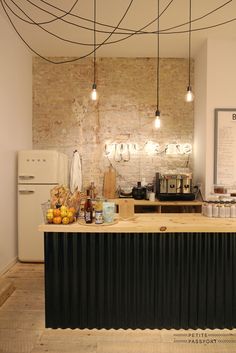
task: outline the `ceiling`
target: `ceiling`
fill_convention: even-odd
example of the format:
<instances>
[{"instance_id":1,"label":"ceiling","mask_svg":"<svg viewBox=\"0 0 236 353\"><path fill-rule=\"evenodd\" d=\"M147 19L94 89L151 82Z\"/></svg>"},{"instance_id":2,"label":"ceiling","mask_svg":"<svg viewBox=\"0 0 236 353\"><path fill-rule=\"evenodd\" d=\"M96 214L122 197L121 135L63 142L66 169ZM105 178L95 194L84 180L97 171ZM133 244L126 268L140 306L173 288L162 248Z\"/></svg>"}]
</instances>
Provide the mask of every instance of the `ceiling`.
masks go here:
<instances>
[{"instance_id":1,"label":"ceiling","mask_svg":"<svg viewBox=\"0 0 236 353\"><path fill-rule=\"evenodd\" d=\"M94 40L93 23L87 20L93 20L93 0L82 1L68 0L20 0L16 1L10 0L0 0L0 13L11 24L4 11L4 7L19 34L35 52L43 56L83 56L92 55ZM144 26L157 18L157 0L96 0L97 20L96 30L110 32L114 30L111 26L117 26L121 20L118 30L108 39L109 33L96 33L96 43L100 43L107 39L107 43L101 46L96 52L98 57L152 57L157 55L157 35L152 33L140 33ZM236 0L192 0L192 52L193 57L207 38L236 40L236 21L209 29L199 30L201 28L212 26L229 20L236 19ZM189 0L160 0L160 13L166 8L160 18L159 26L161 31L160 38L160 57L188 57L188 24L168 31L167 29L188 22L189 14ZM82 44L70 43L51 35L34 23L27 23L16 16L18 16L29 22L43 22L50 21L50 23L40 25L46 30L52 32L56 35L70 41L76 41ZM157 23L155 22L143 30L147 32L157 31ZM139 34L135 34L124 40L131 32L139 30ZM221 6L221 8L207 16L203 16ZM182 31L186 33L169 33L174 31ZM121 22L122 17L128 8L127 14ZM64 15L74 6L70 14ZM35 4L48 12L43 11L35 6ZM122 40L112 44L108 42ZM63 18L55 20L55 16ZM77 27L80 25L88 29Z\"/></svg>"}]
</instances>

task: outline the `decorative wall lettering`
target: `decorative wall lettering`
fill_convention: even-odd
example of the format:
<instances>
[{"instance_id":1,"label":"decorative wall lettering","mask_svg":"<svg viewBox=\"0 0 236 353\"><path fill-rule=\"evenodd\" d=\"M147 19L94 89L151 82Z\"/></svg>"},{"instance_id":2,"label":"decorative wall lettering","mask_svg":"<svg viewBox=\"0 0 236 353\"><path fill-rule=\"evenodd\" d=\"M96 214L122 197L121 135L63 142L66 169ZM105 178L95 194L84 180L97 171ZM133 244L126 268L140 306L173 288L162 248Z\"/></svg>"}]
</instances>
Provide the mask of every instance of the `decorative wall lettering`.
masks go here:
<instances>
[{"instance_id":1,"label":"decorative wall lettering","mask_svg":"<svg viewBox=\"0 0 236 353\"><path fill-rule=\"evenodd\" d=\"M117 162L125 161L124 162L129 161L132 155L144 150L147 154L154 155L158 154L169 155L188 155L192 153L192 145L189 143L181 144L173 143L169 143L161 145L152 141L148 141L142 146L137 143L109 143L105 144L104 151L105 156L113 159Z\"/></svg>"}]
</instances>

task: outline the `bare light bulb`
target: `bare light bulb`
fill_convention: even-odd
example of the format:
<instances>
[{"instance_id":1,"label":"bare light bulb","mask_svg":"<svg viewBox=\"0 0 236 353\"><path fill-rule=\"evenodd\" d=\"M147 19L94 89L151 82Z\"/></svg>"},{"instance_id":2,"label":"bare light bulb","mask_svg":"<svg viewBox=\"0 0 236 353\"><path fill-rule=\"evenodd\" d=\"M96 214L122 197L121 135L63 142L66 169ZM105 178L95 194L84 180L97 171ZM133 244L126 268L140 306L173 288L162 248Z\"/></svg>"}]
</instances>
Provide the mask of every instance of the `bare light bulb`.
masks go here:
<instances>
[{"instance_id":1,"label":"bare light bulb","mask_svg":"<svg viewBox=\"0 0 236 353\"><path fill-rule=\"evenodd\" d=\"M192 102L194 100L194 96L192 91L191 86L188 86L187 88L187 92L185 96L185 101L188 102Z\"/></svg>"},{"instance_id":2,"label":"bare light bulb","mask_svg":"<svg viewBox=\"0 0 236 353\"><path fill-rule=\"evenodd\" d=\"M96 88L96 84L94 83L92 87L91 98L94 102L95 101L98 99L98 96Z\"/></svg>"},{"instance_id":3,"label":"bare light bulb","mask_svg":"<svg viewBox=\"0 0 236 353\"><path fill-rule=\"evenodd\" d=\"M160 112L158 109L155 114L156 117L155 118L154 125L156 129L159 129L161 125L160 116Z\"/></svg>"}]
</instances>

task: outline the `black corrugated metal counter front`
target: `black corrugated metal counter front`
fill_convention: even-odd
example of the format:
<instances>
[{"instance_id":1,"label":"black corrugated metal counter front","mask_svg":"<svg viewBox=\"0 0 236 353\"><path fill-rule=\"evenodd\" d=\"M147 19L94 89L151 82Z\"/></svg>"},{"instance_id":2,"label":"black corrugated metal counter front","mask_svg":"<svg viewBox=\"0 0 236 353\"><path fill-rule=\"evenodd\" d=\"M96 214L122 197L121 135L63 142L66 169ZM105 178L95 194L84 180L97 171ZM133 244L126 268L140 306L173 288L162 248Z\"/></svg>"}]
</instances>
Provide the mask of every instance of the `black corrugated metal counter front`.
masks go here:
<instances>
[{"instance_id":1,"label":"black corrugated metal counter front","mask_svg":"<svg viewBox=\"0 0 236 353\"><path fill-rule=\"evenodd\" d=\"M69 233L45 232L45 282L46 304L46 327L57 328L151 328L184 329L193 328L236 328L236 233L132 233L102 233L98 235L94 233Z\"/></svg>"}]
</instances>

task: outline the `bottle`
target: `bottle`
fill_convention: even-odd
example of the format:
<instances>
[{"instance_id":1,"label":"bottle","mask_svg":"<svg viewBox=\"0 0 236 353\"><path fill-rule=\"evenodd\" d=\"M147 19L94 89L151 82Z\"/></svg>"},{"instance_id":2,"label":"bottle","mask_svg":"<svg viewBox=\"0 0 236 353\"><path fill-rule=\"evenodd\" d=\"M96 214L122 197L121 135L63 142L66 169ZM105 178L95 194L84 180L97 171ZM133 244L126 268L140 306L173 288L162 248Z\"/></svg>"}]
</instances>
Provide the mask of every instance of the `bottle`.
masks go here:
<instances>
[{"instance_id":1,"label":"bottle","mask_svg":"<svg viewBox=\"0 0 236 353\"><path fill-rule=\"evenodd\" d=\"M96 197L96 188L94 182L91 182L89 189L89 193L92 200L94 200Z\"/></svg>"},{"instance_id":2,"label":"bottle","mask_svg":"<svg viewBox=\"0 0 236 353\"><path fill-rule=\"evenodd\" d=\"M87 198L84 205L84 216L85 222L89 224L92 223L93 219L93 206L90 195L89 190L87 190Z\"/></svg>"},{"instance_id":3,"label":"bottle","mask_svg":"<svg viewBox=\"0 0 236 353\"><path fill-rule=\"evenodd\" d=\"M103 222L103 206L102 201L101 199L97 199L95 205L95 224L102 224Z\"/></svg>"}]
</instances>

